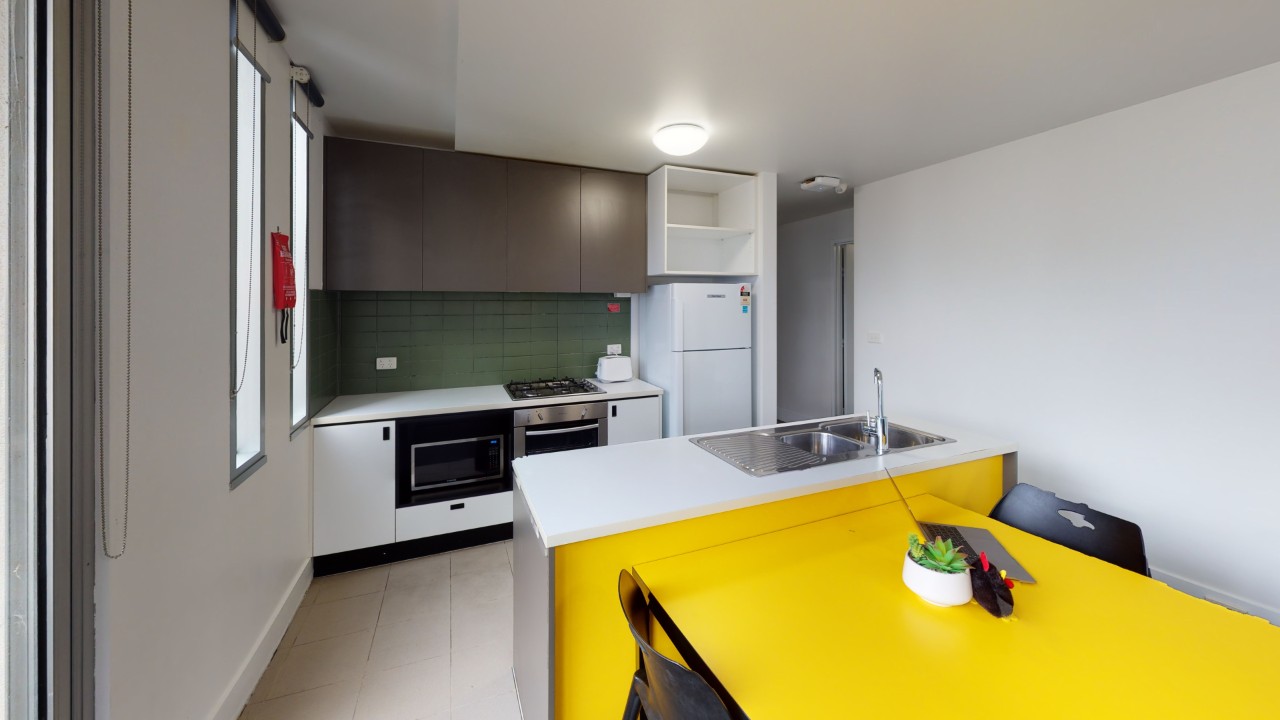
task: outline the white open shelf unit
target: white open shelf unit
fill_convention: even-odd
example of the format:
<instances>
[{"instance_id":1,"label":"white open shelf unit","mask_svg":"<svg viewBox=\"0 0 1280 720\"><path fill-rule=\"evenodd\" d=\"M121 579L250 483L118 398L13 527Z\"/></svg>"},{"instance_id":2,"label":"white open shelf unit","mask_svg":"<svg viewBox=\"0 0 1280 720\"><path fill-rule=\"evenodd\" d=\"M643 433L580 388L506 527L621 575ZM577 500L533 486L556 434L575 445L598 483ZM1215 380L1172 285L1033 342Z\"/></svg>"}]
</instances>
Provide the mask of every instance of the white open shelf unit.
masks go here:
<instances>
[{"instance_id":1,"label":"white open shelf unit","mask_svg":"<svg viewBox=\"0 0 1280 720\"><path fill-rule=\"evenodd\" d=\"M649 232L648 255L648 274L653 275L739 276L757 274L755 232L757 191L755 176L669 166L664 166L650 174L648 182Z\"/></svg>"}]
</instances>

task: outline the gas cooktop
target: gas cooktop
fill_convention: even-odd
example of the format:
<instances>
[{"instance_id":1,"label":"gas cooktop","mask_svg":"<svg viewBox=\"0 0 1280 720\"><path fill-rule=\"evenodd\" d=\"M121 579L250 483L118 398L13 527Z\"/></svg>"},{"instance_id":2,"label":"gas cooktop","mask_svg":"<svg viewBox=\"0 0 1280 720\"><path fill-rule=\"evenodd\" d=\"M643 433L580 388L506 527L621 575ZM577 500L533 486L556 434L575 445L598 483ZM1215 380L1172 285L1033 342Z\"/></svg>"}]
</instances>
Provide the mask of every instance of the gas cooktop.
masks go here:
<instances>
[{"instance_id":1,"label":"gas cooktop","mask_svg":"<svg viewBox=\"0 0 1280 720\"><path fill-rule=\"evenodd\" d=\"M589 381L584 379L574 379L566 377L559 379L543 379L531 381L515 381L507 383L504 387L511 398L517 400L574 395L601 394L605 392Z\"/></svg>"}]
</instances>

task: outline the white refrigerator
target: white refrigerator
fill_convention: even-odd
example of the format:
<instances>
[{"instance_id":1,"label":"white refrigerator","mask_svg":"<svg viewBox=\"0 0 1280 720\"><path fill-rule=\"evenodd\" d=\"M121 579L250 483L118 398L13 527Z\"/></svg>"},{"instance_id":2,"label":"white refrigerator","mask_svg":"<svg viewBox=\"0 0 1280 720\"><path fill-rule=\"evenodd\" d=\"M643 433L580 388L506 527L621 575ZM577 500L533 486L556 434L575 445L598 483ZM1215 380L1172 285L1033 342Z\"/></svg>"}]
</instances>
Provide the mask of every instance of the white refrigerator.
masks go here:
<instances>
[{"instance_id":1,"label":"white refrigerator","mask_svg":"<svg viewBox=\"0 0 1280 720\"><path fill-rule=\"evenodd\" d=\"M640 297L638 319L640 325L639 372L642 379L663 389L663 437L697 434L748 427L753 424L752 341L751 284L674 283L653 286Z\"/></svg>"}]
</instances>

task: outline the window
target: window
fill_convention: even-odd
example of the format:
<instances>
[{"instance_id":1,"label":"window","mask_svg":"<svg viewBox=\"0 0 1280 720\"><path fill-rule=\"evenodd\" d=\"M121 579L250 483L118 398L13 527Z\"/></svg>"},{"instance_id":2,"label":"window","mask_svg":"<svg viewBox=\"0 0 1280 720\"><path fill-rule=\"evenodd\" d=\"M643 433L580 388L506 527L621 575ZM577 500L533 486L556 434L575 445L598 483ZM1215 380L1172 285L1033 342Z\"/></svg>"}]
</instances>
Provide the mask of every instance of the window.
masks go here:
<instances>
[{"instance_id":1,"label":"window","mask_svg":"<svg viewBox=\"0 0 1280 720\"><path fill-rule=\"evenodd\" d=\"M309 156L311 133L297 113L298 104L308 102L295 81L293 94L295 111L292 117L292 180L291 238L297 293L297 304L291 314L291 425L296 429L308 418L308 348L306 343L307 313L309 305L309 235L308 231L309 205Z\"/></svg>"},{"instance_id":2,"label":"window","mask_svg":"<svg viewBox=\"0 0 1280 720\"><path fill-rule=\"evenodd\" d=\"M231 415L234 444L232 455L232 485L237 484L265 462L264 435L263 352L264 348L263 287L263 205L263 85L268 79L252 56L252 49L244 46L237 37L233 39L234 95L233 131L234 151L232 240L233 252L232 301ZM246 24L252 25L253 45L257 44L257 23L251 14L245 13ZM237 5L236 25L240 25Z\"/></svg>"}]
</instances>

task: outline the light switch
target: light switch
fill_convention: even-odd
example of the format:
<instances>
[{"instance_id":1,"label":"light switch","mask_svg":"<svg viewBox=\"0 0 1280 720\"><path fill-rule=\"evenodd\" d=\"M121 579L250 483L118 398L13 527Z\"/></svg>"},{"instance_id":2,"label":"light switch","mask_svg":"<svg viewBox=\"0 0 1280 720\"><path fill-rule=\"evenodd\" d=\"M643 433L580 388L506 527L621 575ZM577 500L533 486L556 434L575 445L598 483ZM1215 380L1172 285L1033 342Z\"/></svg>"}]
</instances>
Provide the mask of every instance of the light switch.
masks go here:
<instances>
[{"instance_id":1,"label":"light switch","mask_svg":"<svg viewBox=\"0 0 1280 720\"><path fill-rule=\"evenodd\" d=\"M884 341L883 340L882 334L879 332L868 332L867 337L867 343L880 344Z\"/></svg>"},{"instance_id":2,"label":"light switch","mask_svg":"<svg viewBox=\"0 0 1280 720\"><path fill-rule=\"evenodd\" d=\"M397 357L381 357L376 359L376 370L392 370L397 368Z\"/></svg>"}]
</instances>

